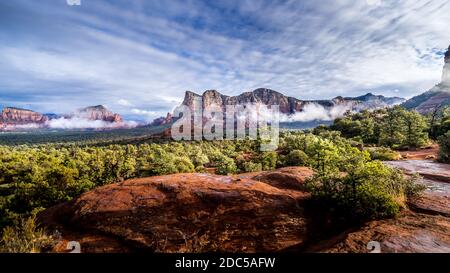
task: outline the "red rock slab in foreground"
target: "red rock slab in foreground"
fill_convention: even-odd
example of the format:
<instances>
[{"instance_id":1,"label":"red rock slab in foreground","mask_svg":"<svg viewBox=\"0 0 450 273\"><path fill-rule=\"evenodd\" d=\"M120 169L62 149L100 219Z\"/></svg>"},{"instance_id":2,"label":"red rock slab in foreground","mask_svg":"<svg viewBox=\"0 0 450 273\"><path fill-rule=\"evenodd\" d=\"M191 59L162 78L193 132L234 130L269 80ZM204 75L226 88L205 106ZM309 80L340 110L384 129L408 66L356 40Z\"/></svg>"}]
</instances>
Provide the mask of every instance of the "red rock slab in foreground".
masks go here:
<instances>
[{"instance_id":1,"label":"red rock slab in foreground","mask_svg":"<svg viewBox=\"0 0 450 273\"><path fill-rule=\"evenodd\" d=\"M346 234L343 240L333 246L321 248L320 252L339 253L368 253L367 244L373 240L380 243L382 253L450 253L450 218L410 212L405 212L402 216L396 219L392 219L380 221L374 221L369 223L357 231ZM315 247L320 249L319 244Z\"/></svg>"},{"instance_id":2,"label":"red rock slab in foreground","mask_svg":"<svg viewBox=\"0 0 450 273\"><path fill-rule=\"evenodd\" d=\"M278 188L252 179L206 174L177 174L173 175L136 179L102 187L89 192L70 202L48 209L39 215L40 222L50 228L58 228L62 234L63 240L82 241L82 248L89 252L114 252L125 248L132 251L187 252L206 252L210 251L231 252L272 252L303 243L307 236L307 224L302 205L310 196L304 192ZM106 246L105 242L115 241L114 246ZM96 239L84 240L84 237Z\"/></svg>"}]
</instances>

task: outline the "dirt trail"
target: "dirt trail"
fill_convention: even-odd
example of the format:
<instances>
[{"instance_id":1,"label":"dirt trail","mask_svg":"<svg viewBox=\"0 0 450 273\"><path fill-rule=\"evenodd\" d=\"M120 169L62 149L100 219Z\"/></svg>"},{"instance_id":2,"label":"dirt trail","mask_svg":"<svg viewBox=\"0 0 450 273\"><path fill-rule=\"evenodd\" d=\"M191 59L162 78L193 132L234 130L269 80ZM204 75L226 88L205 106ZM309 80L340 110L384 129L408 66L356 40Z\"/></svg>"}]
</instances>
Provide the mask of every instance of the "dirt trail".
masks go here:
<instances>
[{"instance_id":1,"label":"dirt trail","mask_svg":"<svg viewBox=\"0 0 450 273\"><path fill-rule=\"evenodd\" d=\"M437 158L439 151L439 145L435 144L428 148L429 149L425 149L414 151L405 151L399 152L404 159L411 160L418 160L435 159Z\"/></svg>"}]
</instances>

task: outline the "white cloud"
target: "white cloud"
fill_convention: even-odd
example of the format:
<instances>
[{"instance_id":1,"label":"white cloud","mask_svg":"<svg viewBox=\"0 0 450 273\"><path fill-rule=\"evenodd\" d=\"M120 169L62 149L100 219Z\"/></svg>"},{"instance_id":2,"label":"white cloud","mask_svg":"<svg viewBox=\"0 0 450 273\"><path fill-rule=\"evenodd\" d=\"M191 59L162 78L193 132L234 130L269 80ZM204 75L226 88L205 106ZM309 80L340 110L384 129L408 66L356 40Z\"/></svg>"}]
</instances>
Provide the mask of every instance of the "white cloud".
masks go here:
<instances>
[{"instance_id":1,"label":"white cloud","mask_svg":"<svg viewBox=\"0 0 450 273\"><path fill-rule=\"evenodd\" d=\"M100 120L91 120L79 117L75 117L67 118L61 117L61 118L49 120L45 125L47 127L53 129L109 129L128 128L132 128L137 127L138 123L131 121L124 122L118 123L113 123Z\"/></svg>"},{"instance_id":2,"label":"white cloud","mask_svg":"<svg viewBox=\"0 0 450 273\"><path fill-rule=\"evenodd\" d=\"M132 103L125 99L119 99L117 102L118 105L128 107L135 106Z\"/></svg>"},{"instance_id":3,"label":"white cloud","mask_svg":"<svg viewBox=\"0 0 450 273\"><path fill-rule=\"evenodd\" d=\"M314 103L306 104L302 112L297 112L292 115L282 115L279 119L283 122L306 122L318 120L325 121L331 121L339 117L341 117L348 111L352 110L352 106L345 106L341 105L332 107L329 109L327 109L321 105Z\"/></svg>"},{"instance_id":4,"label":"white cloud","mask_svg":"<svg viewBox=\"0 0 450 273\"><path fill-rule=\"evenodd\" d=\"M162 112L145 110L135 108L131 110L131 113L135 115L141 116L147 121L153 121L153 120L162 116L166 113Z\"/></svg>"},{"instance_id":5,"label":"white cloud","mask_svg":"<svg viewBox=\"0 0 450 273\"><path fill-rule=\"evenodd\" d=\"M8 96L11 103L32 104L36 110L47 112L64 112L85 106L87 100L96 104L116 105L126 113L140 115L150 119L169 111L181 101L185 90L203 91L209 89L216 89L231 95L261 87L271 88L301 99L330 98L339 95L347 96L360 95L366 89L392 96L392 90L399 90L396 95L408 97L429 89L441 79L442 59L435 54L435 50L444 50L450 42L449 24L450 4L447 0L366 1L328 0L320 1L307 0L275 2L262 4L255 1L214 1L215 8L188 1L170 1L161 5L151 1L115 2L98 1L83 3L83 10L62 8L50 1L41 1L37 10L34 3L19 0L17 6L24 10L32 10L31 23L41 27L36 33L25 33L28 41L12 37L12 30L0 28L0 91L0 97ZM203 28L194 27L191 20L202 21ZM131 111L130 107L138 109L154 109L160 107L154 111ZM180 22L173 18L184 18Z\"/></svg>"}]
</instances>

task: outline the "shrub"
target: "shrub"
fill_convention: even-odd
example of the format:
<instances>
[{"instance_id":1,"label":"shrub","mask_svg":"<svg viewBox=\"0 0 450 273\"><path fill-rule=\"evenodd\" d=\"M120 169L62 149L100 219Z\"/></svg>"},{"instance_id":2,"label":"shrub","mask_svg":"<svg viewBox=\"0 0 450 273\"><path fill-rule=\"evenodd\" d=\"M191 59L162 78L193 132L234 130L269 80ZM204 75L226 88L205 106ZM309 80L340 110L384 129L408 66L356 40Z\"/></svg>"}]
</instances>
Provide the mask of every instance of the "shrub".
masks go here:
<instances>
[{"instance_id":1,"label":"shrub","mask_svg":"<svg viewBox=\"0 0 450 273\"><path fill-rule=\"evenodd\" d=\"M447 132L447 133L439 138L440 151L439 152L439 161L445 163L450 163L450 131Z\"/></svg>"},{"instance_id":2,"label":"shrub","mask_svg":"<svg viewBox=\"0 0 450 273\"><path fill-rule=\"evenodd\" d=\"M372 148L368 149L369 153L372 160L391 161L399 160L400 156L401 157L399 153L396 152L389 148L381 147L375 147L377 148Z\"/></svg>"},{"instance_id":3,"label":"shrub","mask_svg":"<svg viewBox=\"0 0 450 273\"><path fill-rule=\"evenodd\" d=\"M304 152L301 150L293 150L287 155L285 160L285 164L289 166L307 166L308 164L308 155Z\"/></svg>"},{"instance_id":4,"label":"shrub","mask_svg":"<svg viewBox=\"0 0 450 273\"><path fill-rule=\"evenodd\" d=\"M5 253L37 253L51 250L52 246L54 245L55 241L53 237L46 234L45 230L38 227L35 221L35 217L33 216L26 219L20 219L18 226L12 226L4 228L0 242L0 252Z\"/></svg>"},{"instance_id":5,"label":"shrub","mask_svg":"<svg viewBox=\"0 0 450 273\"><path fill-rule=\"evenodd\" d=\"M415 184L415 178L411 179L406 179L400 171L386 166L382 163L378 161L370 161L361 165L351 172L346 174L323 175L319 174L306 183L312 194L314 202L318 204L322 209L329 210L333 210L333 216L337 218L343 218L348 223L396 216L400 212L401 208L406 206L405 202L408 196L417 194L424 188Z\"/></svg>"},{"instance_id":6,"label":"shrub","mask_svg":"<svg viewBox=\"0 0 450 273\"><path fill-rule=\"evenodd\" d=\"M277 167L278 154L275 152L264 152L261 157L261 162L262 168L264 171L273 170Z\"/></svg>"},{"instance_id":7,"label":"shrub","mask_svg":"<svg viewBox=\"0 0 450 273\"><path fill-rule=\"evenodd\" d=\"M261 163L254 163L250 161L251 162L246 162L243 164L245 173L246 172L257 172L262 171L263 168Z\"/></svg>"},{"instance_id":8,"label":"shrub","mask_svg":"<svg viewBox=\"0 0 450 273\"><path fill-rule=\"evenodd\" d=\"M185 157L176 157L173 159L173 163L176 167L177 169L177 173L191 173L195 171L195 167L194 165L189 158L184 156Z\"/></svg>"}]
</instances>

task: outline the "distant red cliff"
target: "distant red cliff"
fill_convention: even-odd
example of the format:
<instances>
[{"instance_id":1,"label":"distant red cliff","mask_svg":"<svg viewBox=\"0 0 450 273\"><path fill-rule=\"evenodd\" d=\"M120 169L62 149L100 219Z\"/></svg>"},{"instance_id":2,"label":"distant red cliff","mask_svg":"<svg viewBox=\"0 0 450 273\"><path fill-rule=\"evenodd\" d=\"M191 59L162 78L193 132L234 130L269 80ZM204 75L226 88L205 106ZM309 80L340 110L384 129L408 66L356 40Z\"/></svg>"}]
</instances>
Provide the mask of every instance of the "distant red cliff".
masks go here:
<instances>
[{"instance_id":1,"label":"distant red cliff","mask_svg":"<svg viewBox=\"0 0 450 273\"><path fill-rule=\"evenodd\" d=\"M3 109L3 110L0 116L0 128L10 126L18 125L37 124L44 124L49 118L40 113L25 109L15 108L11 107L7 107Z\"/></svg>"}]
</instances>

